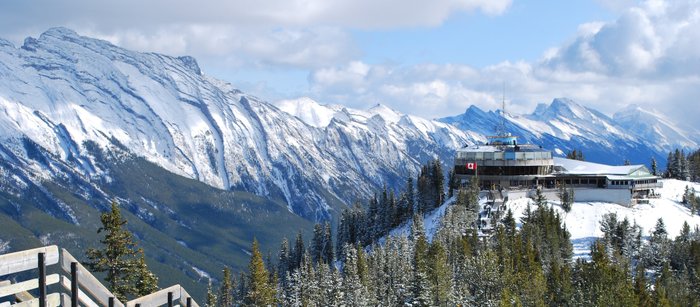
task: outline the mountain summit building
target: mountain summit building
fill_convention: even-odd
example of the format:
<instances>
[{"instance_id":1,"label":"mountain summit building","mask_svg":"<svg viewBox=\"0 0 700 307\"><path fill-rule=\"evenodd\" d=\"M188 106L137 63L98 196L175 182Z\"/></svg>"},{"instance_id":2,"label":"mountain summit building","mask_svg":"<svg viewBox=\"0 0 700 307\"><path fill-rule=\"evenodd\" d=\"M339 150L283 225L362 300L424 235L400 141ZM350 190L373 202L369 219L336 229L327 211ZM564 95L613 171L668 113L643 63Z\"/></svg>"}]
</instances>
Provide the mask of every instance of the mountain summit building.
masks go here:
<instances>
[{"instance_id":1,"label":"mountain summit building","mask_svg":"<svg viewBox=\"0 0 700 307\"><path fill-rule=\"evenodd\" d=\"M652 174L645 165L613 166L576 160L554 157L551 152L539 146L528 144L518 144L516 138L508 133L502 133L502 135L489 137L486 144L473 145L462 148L456 153L454 170L457 177L463 181L478 180L482 189L493 190L507 190L510 199L529 196L537 189L541 189L549 199L558 199L557 193L560 187L574 188L574 201L583 202L609 202L630 206L656 194L654 190L663 186L658 177Z\"/></svg>"}]
</instances>

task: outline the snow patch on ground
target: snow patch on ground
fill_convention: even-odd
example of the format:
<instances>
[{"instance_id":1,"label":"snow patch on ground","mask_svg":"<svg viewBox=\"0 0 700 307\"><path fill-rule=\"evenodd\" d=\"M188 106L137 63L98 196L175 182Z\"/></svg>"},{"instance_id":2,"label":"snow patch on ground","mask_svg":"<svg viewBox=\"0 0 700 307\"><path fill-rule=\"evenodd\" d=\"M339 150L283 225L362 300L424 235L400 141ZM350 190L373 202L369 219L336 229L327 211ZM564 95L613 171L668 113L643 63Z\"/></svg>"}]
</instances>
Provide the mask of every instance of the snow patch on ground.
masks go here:
<instances>
[{"instance_id":1,"label":"snow patch on ground","mask_svg":"<svg viewBox=\"0 0 700 307\"><path fill-rule=\"evenodd\" d=\"M207 272L195 266L191 266L194 271L196 272L200 279L205 278L209 280L211 280L211 275Z\"/></svg>"},{"instance_id":2,"label":"snow patch on ground","mask_svg":"<svg viewBox=\"0 0 700 307\"><path fill-rule=\"evenodd\" d=\"M574 203L570 212L566 213L559 206L559 200L549 200L564 218L567 228L571 235L575 255L586 255L590 250L590 244L596 238L601 237L600 222L603 216L608 213L616 213L619 220L626 218L631 222L636 223L642 228L643 235L649 235L659 218L664 220L670 239L674 238L680 233L683 223L687 222L691 228L700 227L700 215L691 215L689 210L680 203L686 185L700 189L700 184L677 180L662 180L664 187L657 190L662 196L657 199L651 199L649 204L641 204L630 207L625 207L617 204L596 202ZM508 202L507 206L512 210L517 221L521 218L528 204L532 206L533 211L536 207L531 199L524 198Z\"/></svg>"}]
</instances>

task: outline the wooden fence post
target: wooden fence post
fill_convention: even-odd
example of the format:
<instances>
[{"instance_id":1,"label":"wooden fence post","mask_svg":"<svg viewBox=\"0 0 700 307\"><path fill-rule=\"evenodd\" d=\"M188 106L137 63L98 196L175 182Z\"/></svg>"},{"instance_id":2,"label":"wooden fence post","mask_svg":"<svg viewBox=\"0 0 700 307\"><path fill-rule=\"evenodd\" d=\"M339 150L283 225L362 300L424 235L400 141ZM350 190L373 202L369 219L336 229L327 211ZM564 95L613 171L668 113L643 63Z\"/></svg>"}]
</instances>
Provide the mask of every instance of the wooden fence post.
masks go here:
<instances>
[{"instance_id":1,"label":"wooden fence post","mask_svg":"<svg viewBox=\"0 0 700 307\"><path fill-rule=\"evenodd\" d=\"M45 258L45 254L46 253L42 252L38 254L38 258L39 280L39 307L46 307L46 271Z\"/></svg>"},{"instance_id":2,"label":"wooden fence post","mask_svg":"<svg viewBox=\"0 0 700 307\"><path fill-rule=\"evenodd\" d=\"M71 307L78 307L78 300L79 300L78 296L79 294L78 281L77 262L71 262Z\"/></svg>"}]
</instances>

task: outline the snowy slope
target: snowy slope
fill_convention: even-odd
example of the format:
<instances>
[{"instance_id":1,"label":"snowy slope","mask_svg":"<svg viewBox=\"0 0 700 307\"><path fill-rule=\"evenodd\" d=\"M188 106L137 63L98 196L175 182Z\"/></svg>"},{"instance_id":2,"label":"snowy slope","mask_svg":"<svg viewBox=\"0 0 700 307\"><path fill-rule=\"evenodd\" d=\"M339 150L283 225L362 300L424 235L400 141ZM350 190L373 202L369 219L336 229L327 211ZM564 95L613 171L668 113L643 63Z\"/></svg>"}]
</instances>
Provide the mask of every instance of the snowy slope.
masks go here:
<instances>
[{"instance_id":1,"label":"snowy slope","mask_svg":"<svg viewBox=\"0 0 700 307\"><path fill-rule=\"evenodd\" d=\"M684 222L688 222L691 228L700 227L700 214L691 215L690 210L684 207L680 202L686 186L694 187L696 191L700 191L700 184L672 179L663 180L664 187L658 191L662 196L658 199L652 199L649 204L641 204L630 208L611 203L601 203L597 202L589 203L574 203L570 212L566 213L559 206L559 200L549 200L550 204L563 216L574 246L574 252L577 257L586 257L590 250L590 244L594 239L604 235L600 229L600 222L604 214L613 212L617 214L619 220L626 218L633 223L637 223L642 229L644 236L648 236L655 226L658 219L663 219L670 238L675 238L680 232ZM454 203L454 197L449 199L441 206L424 216L424 223L426 230L426 235L430 241L440 228L440 221L448 207ZM513 212L514 218L519 221L528 205L534 210L536 206L534 200L527 198L508 201L507 205ZM390 231L391 236L406 236L410 235L411 220ZM479 201L482 205L487 200L484 198Z\"/></svg>"},{"instance_id":2,"label":"snowy slope","mask_svg":"<svg viewBox=\"0 0 700 307\"><path fill-rule=\"evenodd\" d=\"M554 206L565 218L565 222L574 244L574 253L579 256L586 256L590 249L590 244L594 238L601 237L600 222L604 214L613 212L617 214L619 220L626 218L632 223L636 223L641 227L644 236L648 236L655 226L658 219L663 219L670 238L675 238L679 233L684 222L688 222L691 228L700 227L700 215L691 215L690 210L684 207L680 202L686 186L695 187L696 190L700 190L700 184L676 180L662 180L664 187L658 190L662 198L650 200L650 204L639 204L630 208L610 203L574 203L570 212L566 213L558 206L558 200L550 200ZM535 205L531 199L520 199L509 202L509 207L513 210L515 218L519 220L528 204Z\"/></svg>"},{"instance_id":3,"label":"snowy slope","mask_svg":"<svg viewBox=\"0 0 700 307\"><path fill-rule=\"evenodd\" d=\"M23 140L28 139L50 152L55 159L88 176L105 176L85 156L85 141L92 141L103 147L121 146L172 172L223 189L241 189L271 198L279 198L289 204L289 210L311 219L328 217L334 203L351 202L386 183L391 186L402 182L409 173L415 174L422 162L438 157L450 164L455 148L474 141L470 136L448 125L404 116L405 121L398 123L395 116L383 110L362 111L322 106L312 101L292 102L280 105L293 116L277 107L241 92L229 84L206 76L192 57L178 57L129 51L100 40L83 37L64 27L47 30L38 38L27 38L19 49L6 41L0 42L0 140L2 147L0 157L20 168L33 167L45 180L55 174L46 163L13 163L32 160Z\"/></svg>"}]
</instances>

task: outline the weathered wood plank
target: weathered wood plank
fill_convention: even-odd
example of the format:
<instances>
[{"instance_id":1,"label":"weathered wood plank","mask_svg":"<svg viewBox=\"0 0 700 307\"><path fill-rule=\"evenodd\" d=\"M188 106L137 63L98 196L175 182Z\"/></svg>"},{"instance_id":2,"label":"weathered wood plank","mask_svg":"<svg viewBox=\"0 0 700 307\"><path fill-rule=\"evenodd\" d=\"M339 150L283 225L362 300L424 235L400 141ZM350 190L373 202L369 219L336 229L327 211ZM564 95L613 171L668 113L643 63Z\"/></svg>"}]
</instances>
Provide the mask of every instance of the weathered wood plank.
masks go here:
<instances>
[{"instance_id":1,"label":"weathered wood plank","mask_svg":"<svg viewBox=\"0 0 700 307\"><path fill-rule=\"evenodd\" d=\"M31 294L25 291L25 292L16 293L15 296L16 300L20 302L23 302L33 300L34 298Z\"/></svg>"},{"instance_id":2,"label":"weathered wood plank","mask_svg":"<svg viewBox=\"0 0 700 307\"><path fill-rule=\"evenodd\" d=\"M35 289L39 287L39 283L38 278L34 279L0 287L0 297L3 297ZM59 274L53 274L46 277L46 286L60 282L59 281Z\"/></svg>"},{"instance_id":3,"label":"weathered wood plank","mask_svg":"<svg viewBox=\"0 0 700 307\"><path fill-rule=\"evenodd\" d=\"M66 273L70 274L71 270L71 262L78 262L77 267L78 279L80 287L91 294L95 299L99 305L106 306L108 305L108 301L110 297L116 297L108 289L81 264L65 249L61 249L61 253L62 257L61 266ZM123 303L115 299L115 307L124 307Z\"/></svg>"},{"instance_id":4,"label":"weathered wood plank","mask_svg":"<svg viewBox=\"0 0 700 307\"><path fill-rule=\"evenodd\" d=\"M168 287L148 295L127 302L127 307L133 307L136 303L141 304L141 306L160 306L168 303L168 292L173 292L173 301L177 300L181 298L181 285L173 285L175 286Z\"/></svg>"},{"instance_id":5,"label":"weathered wood plank","mask_svg":"<svg viewBox=\"0 0 700 307\"><path fill-rule=\"evenodd\" d=\"M53 293L48 295L47 296L46 301L48 307L53 307L60 306L61 300L60 294L58 293ZM14 307L38 307L39 305L39 300L40 299L36 298L25 302L23 302L12 305Z\"/></svg>"},{"instance_id":6,"label":"weathered wood plank","mask_svg":"<svg viewBox=\"0 0 700 307\"><path fill-rule=\"evenodd\" d=\"M78 294L79 292L78 298L81 305L89 307L101 307L91 299L88 294L84 292L80 289L78 289ZM66 289L69 293L71 290L71 279L65 276L61 276L61 284L65 290ZM70 299L69 302L70 304Z\"/></svg>"},{"instance_id":7,"label":"weathered wood plank","mask_svg":"<svg viewBox=\"0 0 700 307\"><path fill-rule=\"evenodd\" d=\"M45 264L48 266L58 263L59 258L58 247L54 245L22 251L0 255L0 276L16 273L37 268L38 262L38 254L43 252L45 255Z\"/></svg>"}]
</instances>

